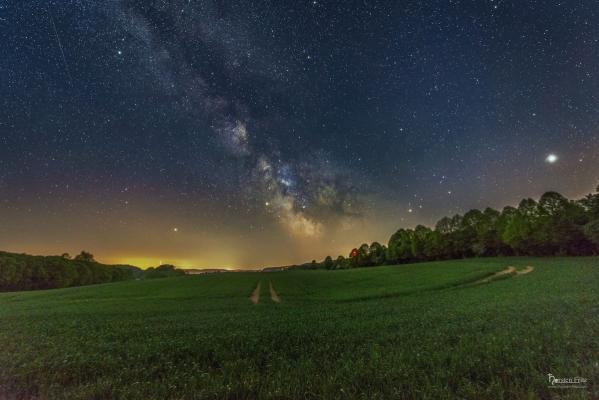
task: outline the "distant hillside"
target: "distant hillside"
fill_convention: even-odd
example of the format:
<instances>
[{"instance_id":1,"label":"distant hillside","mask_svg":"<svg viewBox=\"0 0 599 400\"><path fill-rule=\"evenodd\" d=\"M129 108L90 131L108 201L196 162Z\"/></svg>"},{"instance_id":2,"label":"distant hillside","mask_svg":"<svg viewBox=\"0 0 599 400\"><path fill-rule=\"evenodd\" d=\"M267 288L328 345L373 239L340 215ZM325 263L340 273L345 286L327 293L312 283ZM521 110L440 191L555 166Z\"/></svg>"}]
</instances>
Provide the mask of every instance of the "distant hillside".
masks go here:
<instances>
[{"instance_id":1,"label":"distant hillside","mask_svg":"<svg viewBox=\"0 0 599 400\"><path fill-rule=\"evenodd\" d=\"M151 267L143 271L145 278L149 279L162 278L173 277L177 276L186 275L183 269L176 268L175 266L168 264L164 264L155 268Z\"/></svg>"},{"instance_id":2,"label":"distant hillside","mask_svg":"<svg viewBox=\"0 0 599 400\"><path fill-rule=\"evenodd\" d=\"M66 253L61 256L35 256L24 254L19 254L0 251L0 291L12 291L59 288L112 282L144 277L143 271L136 267L128 265L107 265L96 262L91 254L84 252L72 259Z\"/></svg>"},{"instance_id":3,"label":"distant hillside","mask_svg":"<svg viewBox=\"0 0 599 400\"><path fill-rule=\"evenodd\" d=\"M197 275L215 273L219 273L228 272L228 270L224 268L209 268L205 269L197 268L185 268L181 270L183 270L185 274L190 275Z\"/></svg>"}]
</instances>

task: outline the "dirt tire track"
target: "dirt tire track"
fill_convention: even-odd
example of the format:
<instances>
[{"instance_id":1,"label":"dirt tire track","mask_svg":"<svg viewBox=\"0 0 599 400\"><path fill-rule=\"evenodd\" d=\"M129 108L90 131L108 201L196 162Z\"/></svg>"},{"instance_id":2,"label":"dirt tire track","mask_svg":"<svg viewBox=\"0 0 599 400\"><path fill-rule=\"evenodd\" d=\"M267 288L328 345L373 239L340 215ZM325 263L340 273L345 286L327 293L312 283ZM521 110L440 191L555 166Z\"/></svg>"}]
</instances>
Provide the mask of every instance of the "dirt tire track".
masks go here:
<instances>
[{"instance_id":1,"label":"dirt tire track","mask_svg":"<svg viewBox=\"0 0 599 400\"><path fill-rule=\"evenodd\" d=\"M527 274L534 271L534 267L530 266L526 266L524 269L517 271L516 272L517 275L522 275Z\"/></svg>"},{"instance_id":2,"label":"dirt tire track","mask_svg":"<svg viewBox=\"0 0 599 400\"><path fill-rule=\"evenodd\" d=\"M255 305L258 304L260 296L260 293L261 281L259 281L256 287L249 298L251 302Z\"/></svg>"},{"instance_id":3,"label":"dirt tire track","mask_svg":"<svg viewBox=\"0 0 599 400\"><path fill-rule=\"evenodd\" d=\"M515 273L516 271L515 267L511 266L510 266L505 269L494 274L488 277L475 282L473 283L476 284L487 283L501 277L505 275L509 275Z\"/></svg>"},{"instance_id":4,"label":"dirt tire track","mask_svg":"<svg viewBox=\"0 0 599 400\"><path fill-rule=\"evenodd\" d=\"M271 298L272 301L278 303L280 302L280 299L273 286L271 281L269 281L269 286Z\"/></svg>"}]
</instances>

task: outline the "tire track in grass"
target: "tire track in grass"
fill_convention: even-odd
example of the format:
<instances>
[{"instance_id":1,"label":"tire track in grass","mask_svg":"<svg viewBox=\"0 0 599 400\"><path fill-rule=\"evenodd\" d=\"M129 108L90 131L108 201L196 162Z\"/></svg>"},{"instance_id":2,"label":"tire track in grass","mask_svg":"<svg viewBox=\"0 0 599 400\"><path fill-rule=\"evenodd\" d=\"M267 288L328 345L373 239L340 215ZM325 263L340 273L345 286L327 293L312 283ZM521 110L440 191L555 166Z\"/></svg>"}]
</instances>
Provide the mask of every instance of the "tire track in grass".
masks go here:
<instances>
[{"instance_id":1,"label":"tire track in grass","mask_svg":"<svg viewBox=\"0 0 599 400\"><path fill-rule=\"evenodd\" d=\"M533 271L534 271L534 267L530 266L528 266L523 269L516 272L517 275L522 275L527 274Z\"/></svg>"},{"instance_id":2,"label":"tire track in grass","mask_svg":"<svg viewBox=\"0 0 599 400\"><path fill-rule=\"evenodd\" d=\"M461 289L473 287L481 284L490 283L496 280L500 280L503 278L508 278L517 274L516 267L510 266L502 270L497 272L488 274L481 278L460 283L452 287L451 289Z\"/></svg>"},{"instance_id":3,"label":"tire track in grass","mask_svg":"<svg viewBox=\"0 0 599 400\"><path fill-rule=\"evenodd\" d=\"M249 298L251 302L255 305L258 304L260 297L260 292L261 282L260 280L257 284L256 288L254 290L251 294Z\"/></svg>"},{"instance_id":4,"label":"tire track in grass","mask_svg":"<svg viewBox=\"0 0 599 400\"><path fill-rule=\"evenodd\" d=\"M269 286L271 298L272 301L278 303L280 302L280 299L273 286L271 281L269 281Z\"/></svg>"},{"instance_id":5,"label":"tire track in grass","mask_svg":"<svg viewBox=\"0 0 599 400\"><path fill-rule=\"evenodd\" d=\"M515 273L516 272L516 268L512 266L509 266L503 270L496 273L488 277L475 282L474 283L474 284L487 283L507 275L511 275Z\"/></svg>"},{"instance_id":6,"label":"tire track in grass","mask_svg":"<svg viewBox=\"0 0 599 400\"><path fill-rule=\"evenodd\" d=\"M528 266L520 270L516 270L516 267L510 266L503 270L495 273L485 278L473 282L474 285L478 284L487 283L506 277L511 277L515 276L524 275L534 271L534 267Z\"/></svg>"}]
</instances>

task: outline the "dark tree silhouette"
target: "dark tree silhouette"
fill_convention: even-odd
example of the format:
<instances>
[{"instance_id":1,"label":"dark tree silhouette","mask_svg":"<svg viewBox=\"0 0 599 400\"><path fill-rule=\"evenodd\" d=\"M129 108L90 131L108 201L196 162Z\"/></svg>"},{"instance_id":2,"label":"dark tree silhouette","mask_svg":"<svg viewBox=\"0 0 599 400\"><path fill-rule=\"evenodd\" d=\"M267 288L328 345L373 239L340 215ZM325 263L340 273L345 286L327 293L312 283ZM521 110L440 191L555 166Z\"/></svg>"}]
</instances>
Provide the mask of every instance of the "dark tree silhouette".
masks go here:
<instances>
[{"instance_id":1,"label":"dark tree silhouette","mask_svg":"<svg viewBox=\"0 0 599 400\"><path fill-rule=\"evenodd\" d=\"M0 291L9 291L58 288L119 281L134 278L144 274L136 267L122 265L110 266L101 264L91 261L77 259L73 260L68 259L63 256L37 256L0 252Z\"/></svg>"},{"instance_id":2,"label":"dark tree silhouette","mask_svg":"<svg viewBox=\"0 0 599 400\"><path fill-rule=\"evenodd\" d=\"M591 255L599 253L599 186L596 193L588 195L580 200L569 200L557 192L548 192L542 195L538 202L529 198L521 200L517 208L507 206L501 212L488 207L483 211L473 209L464 214L441 218L436 224L434 229L419 225L412 229L400 229L391 236L386 247L375 242L370 245L364 244L352 250L347 261L340 256L334 263L334 269L357 267L470 257L525 255L541 256L564 255ZM331 264L325 261L322 266Z\"/></svg>"},{"instance_id":3,"label":"dark tree silhouette","mask_svg":"<svg viewBox=\"0 0 599 400\"><path fill-rule=\"evenodd\" d=\"M77 261L94 262L95 262L93 255L90 253L85 251L81 251L81 253L73 258Z\"/></svg>"}]
</instances>

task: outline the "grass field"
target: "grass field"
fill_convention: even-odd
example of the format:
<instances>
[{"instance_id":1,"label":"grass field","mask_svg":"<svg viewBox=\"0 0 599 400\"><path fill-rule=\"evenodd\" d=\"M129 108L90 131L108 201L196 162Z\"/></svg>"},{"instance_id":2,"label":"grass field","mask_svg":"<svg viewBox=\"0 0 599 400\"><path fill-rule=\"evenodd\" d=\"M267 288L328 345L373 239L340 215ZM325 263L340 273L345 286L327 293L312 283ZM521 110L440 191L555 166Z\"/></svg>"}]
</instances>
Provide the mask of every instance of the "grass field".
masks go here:
<instances>
[{"instance_id":1,"label":"grass field","mask_svg":"<svg viewBox=\"0 0 599 400\"><path fill-rule=\"evenodd\" d=\"M0 398L97 399L312 398L489 398L599 398L599 258L510 258L506 259L477 259L336 271L295 271L264 273L233 273L127 282L45 291L0 294ZM586 389L549 387L548 372L557 377L583 377L588 380ZM525 275L507 275L487 283L476 282L512 265L520 270L529 265L535 270ZM261 281L257 305L248 298ZM281 301L271 301L270 283Z\"/></svg>"}]
</instances>

